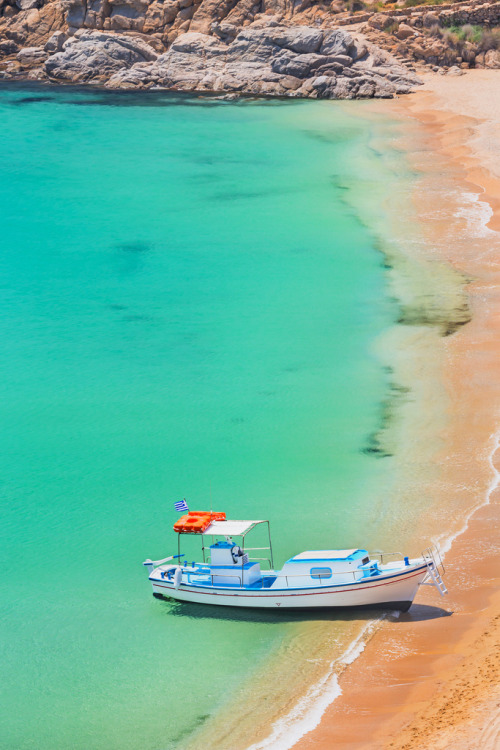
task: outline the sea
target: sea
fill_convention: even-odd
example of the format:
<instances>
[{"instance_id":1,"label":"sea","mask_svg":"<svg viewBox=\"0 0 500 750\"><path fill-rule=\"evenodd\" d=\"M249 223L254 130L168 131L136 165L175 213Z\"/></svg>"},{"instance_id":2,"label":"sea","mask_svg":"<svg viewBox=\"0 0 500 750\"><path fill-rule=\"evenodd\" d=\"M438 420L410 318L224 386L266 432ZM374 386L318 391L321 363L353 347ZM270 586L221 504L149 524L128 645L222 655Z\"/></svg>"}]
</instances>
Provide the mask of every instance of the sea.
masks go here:
<instances>
[{"instance_id":1,"label":"sea","mask_svg":"<svg viewBox=\"0 0 500 750\"><path fill-rule=\"evenodd\" d=\"M388 117L364 117L364 102L228 101L154 91L141 93L4 84L0 90L0 334L1 510L2 608L0 619L2 715L0 747L10 750L171 750L188 747L234 704L251 706L254 727L264 715L266 673L283 682L274 699L276 712L290 702L280 665L280 653L297 671L309 659L311 638L333 632L336 649L347 647L371 616L256 613L155 600L142 561L177 553L174 503L185 498L191 509L225 511L230 519L270 519L275 565L306 549L391 546L382 491L392 464L378 444L391 376L376 343L398 318L398 304L390 294L379 233L361 205L388 191L388 173L413 178L403 156L374 148L374 139L392 138L395 125ZM185 545L188 560L199 558L198 539ZM234 746L232 735L217 739L218 750Z\"/></svg>"}]
</instances>

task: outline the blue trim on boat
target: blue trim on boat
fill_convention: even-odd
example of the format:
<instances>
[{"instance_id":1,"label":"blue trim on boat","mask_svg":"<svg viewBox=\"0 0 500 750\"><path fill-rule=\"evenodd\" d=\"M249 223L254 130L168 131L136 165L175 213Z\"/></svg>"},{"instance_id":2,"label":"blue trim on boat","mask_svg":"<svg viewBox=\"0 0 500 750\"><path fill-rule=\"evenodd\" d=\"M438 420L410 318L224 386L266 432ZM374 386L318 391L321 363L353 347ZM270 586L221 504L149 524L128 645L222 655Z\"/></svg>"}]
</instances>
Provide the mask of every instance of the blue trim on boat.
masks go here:
<instances>
[{"instance_id":1,"label":"blue trim on boat","mask_svg":"<svg viewBox=\"0 0 500 750\"><path fill-rule=\"evenodd\" d=\"M246 570L258 564L257 562L247 562L244 566L235 564L235 565L209 565L210 570L220 569L239 570L243 569Z\"/></svg>"},{"instance_id":2,"label":"blue trim on boat","mask_svg":"<svg viewBox=\"0 0 500 750\"><path fill-rule=\"evenodd\" d=\"M406 576L428 569L426 564L416 568L406 567L402 572L392 575L385 576L383 573L378 576L371 577L365 577L352 582L347 582L340 584L327 584L323 586L293 587L271 589L263 587L258 591L266 591L271 594L282 592L292 592L306 591L310 592L312 590L341 588L356 585L374 583L381 584L385 581L402 576ZM240 586L236 584L218 584L214 586L211 581L207 584L197 584L189 582L181 582L181 586L193 589L197 588L206 590L208 588L212 590L221 588L228 589L236 589L244 591L256 591L255 586ZM158 583L158 579L149 577L150 581ZM164 579L161 584L164 585Z\"/></svg>"}]
</instances>

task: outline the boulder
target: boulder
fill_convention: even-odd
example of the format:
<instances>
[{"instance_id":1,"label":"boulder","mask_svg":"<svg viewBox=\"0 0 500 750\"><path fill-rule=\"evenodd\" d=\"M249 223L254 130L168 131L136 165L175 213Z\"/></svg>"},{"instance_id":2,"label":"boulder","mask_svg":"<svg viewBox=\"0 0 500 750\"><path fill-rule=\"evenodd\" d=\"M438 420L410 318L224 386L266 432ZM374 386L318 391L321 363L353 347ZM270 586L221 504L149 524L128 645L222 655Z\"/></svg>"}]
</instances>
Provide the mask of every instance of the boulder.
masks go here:
<instances>
[{"instance_id":1,"label":"boulder","mask_svg":"<svg viewBox=\"0 0 500 750\"><path fill-rule=\"evenodd\" d=\"M45 51L51 54L61 51L65 42L66 42L68 38L67 34L61 31L57 31L52 35L46 43L44 47Z\"/></svg>"},{"instance_id":2,"label":"boulder","mask_svg":"<svg viewBox=\"0 0 500 750\"><path fill-rule=\"evenodd\" d=\"M299 78L306 78L310 77L312 71L320 67L324 62L324 57L316 54L308 54L294 55L287 51L283 51L271 60L271 68L274 72L282 74L286 76L293 76Z\"/></svg>"},{"instance_id":3,"label":"boulder","mask_svg":"<svg viewBox=\"0 0 500 750\"><path fill-rule=\"evenodd\" d=\"M375 84L371 81L367 81L362 83L361 83L358 89L357 94L358 98L373 98L375 91Z\"/></svg>"},{"instance_id":4,"label":"boulder","mask_svg":"<svg viewBox=\"0 0 500 750\"><path fill-rule=\"evenodd\" d=\"M456 76L464 75L464 70L460 69L457 65L453 66L448 70L447 75Z\"/></svg>"},{"instance_id":5,"label":"boulder","mask_svg":"<svg viewBox=\"0 0 500 750\"><path fill-rule=\"evenodd\" d=\"M43 47L28 47L20 49L16 56L17 60L24 65L34 65L42 63L48 58L48 54Z\"/></svg>"},{"instance_id":6,"label":"boulder","mask_svg":"<svg viewBox=\"0 0 500 750\"><path fill-rule=\"evenodd\" d=\"M350 49L354 44L354 40L350 34L339 29L336 29L331 31L325 32L321 46L320 52L324 55L347 55ZM356 48L356 54L358 54L358 48ZM366 52L366 46L363 53Z\"/></svg>"},{"instance_id":7,"label":"boulder","mask_svg":"<svg viewBox=\"0 0 500 750\"><path fill-rule=\"evenodd\" d=\"M284 47L298 53L313 53L318 51L323 41L323 33L319 30L307 27L292 27L290 28L278 28L270 37L274 43L281 47Z\"/></svg>"},{"instance_id":8,"label":"boulder","mask_svg":"<svg viewBox=\"0 0 500 750\"><path fill-rule=\"evenodd\" d=\"M145 17L143 31L147 33L161 29L174 21L179 11L179 4L174 0L168 0L165 2L161 2L158 0L154 0L148 7Z\"/></svg>"},{"instance_id":9,"label":"boulder","mask_svg":"<svg viewBox=\"0 0 500 750\"><path fill-rule=\"evenodd\" d=\"M424 28L431 28L435 26L439 25L440 21L439 20L439 16L432 12L429 12L423 15L422 21Z\"/></svg>"},{"instance_id":10,"label":"boulder","mask_svg":"<svg viewBox=\"0 0 500 750\"><path fill-rule=\"evenodd\" d=\"M84 31L64 43L63 51L51 55L45 62L45 70L52 78L73 81L86 81L106 79L122 68L128 68L137 63L149 62L155 60L159 56L152 48L142 40L133 37L89 31Z\"/></svg>"},{"instance_id":11,"label":"boulder","mask_svg":"<svg viewBox=\"0 0 500 750\"><path fill-rule=\"evenodd\" d=\"M17 44L13 40L8 39L10 40L0 41L0 53L1 57L16 54L19 48Z\"/></svg>"},{"instance_id":12,"label":"boulder","mask_svg":"<svg viewBox=\"0 0 500 750\"><path fill-rule=\"evenodd\" d=\"M82 1L83 0L61 0L61 6L65 14L65 18L66 24L74 30L75 30L83 26L86 14L86 7Z\"/></svg>"},{"instance_id":13,"label":"boulder","mask_svg":"<svg viewBox=\"0 0 500 750\"><path fill-rule=\"evenodd\" d=\"M373 28L379 30L383 30L387 28L392 25L393 21L391 17L384 14L379 13L375 13L368 21L368 25Z\"/></svg>"},{"instance_id":14,"label":"boulder","mask_svg":"<svg viewBox=\"0 0 500 750\"><path fill-rule=\"evenodd\" d=\"M490 49L484 55L484 66L487 68L493 68L497 69L500 68L500 50Z\"/></svg>"},{"instance_id":15,"label":"boulder","mask_svg":"<svg viewBox=\"0 0 500 750\"><path fill-rule=\"evenodd\" d=\"M19 9L23 11L28 10L39 7L43 4L43 0L16 0L15 4Z\"/></svg>"},{"instance_id":16,"label":"boulder","mask_svg":"<svg viewBox=\"0 0 500 750\"><path fill-rule=\"evenodd\" d=\"M368 49L366 43L362 39L354 38L352 45L349 48L349 54L355 62L364 58L368 55Z\"/></svg>"},{"instance_id":17,"label":"boulder","mask_svg":"<svg viewBox=\"0 0 500 750\"><path fill-rule=\"evenodd\" d=\"M4 27L5 32L5 36L13 41L21 47L41 47L55 31L63 26L64 20L62 8L58 2L49 2L41 7L17 12L7 23ZM5 22L5 17L1 20Z\"/></svg>"},{"instance_id":18,"label":"boulder","mask_svg":"<svg viewBox=\"0 0 500 750\"><path fill-rule=\"evenodd\" d=\"M396 37L401 40L404 40L411 37L415 37L415 32L413 28L407 24L401 22L396 33Z\"/></svg>"},{"instance_id":19,"label":"boulder","mask_svg":"<svg viewBox=\"0 0 500 750\"><path fill-rule=\"evenodd\" d=\"M333 90L333 98L340 99L354 99L354 86L351 80L344 77L337 78L335 86Z\"/></svg>"}]
</instances>

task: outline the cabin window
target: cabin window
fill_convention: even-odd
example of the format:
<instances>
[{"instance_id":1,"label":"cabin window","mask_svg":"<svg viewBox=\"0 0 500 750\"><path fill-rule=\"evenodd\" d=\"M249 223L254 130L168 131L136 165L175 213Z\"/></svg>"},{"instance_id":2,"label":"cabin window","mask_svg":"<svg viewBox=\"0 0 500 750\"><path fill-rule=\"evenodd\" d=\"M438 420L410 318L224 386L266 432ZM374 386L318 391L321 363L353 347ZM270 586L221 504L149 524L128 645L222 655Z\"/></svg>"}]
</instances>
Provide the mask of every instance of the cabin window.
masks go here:
<instances>
[{"instance_id":1,"label":"cabin window","mask_svg":"<svg viewBox=\"0 0 500 750\"><path fill-rule=\"evenodd\" d=\"M366 557L362 559L361 564L364 565L369 563L369 557Z\"/></svg>"},{"instance_id":2,"label":"cabin window","mask_svg":"<svg viewBox=\"0 0 500 750\"><path fill-rule=\"evenodd\" d=\"M328 578L332 577L332 569L325 567L323 568L311 568L310 573L311 577L315 579L321 579Z\"/></svg>"}]
</instances>

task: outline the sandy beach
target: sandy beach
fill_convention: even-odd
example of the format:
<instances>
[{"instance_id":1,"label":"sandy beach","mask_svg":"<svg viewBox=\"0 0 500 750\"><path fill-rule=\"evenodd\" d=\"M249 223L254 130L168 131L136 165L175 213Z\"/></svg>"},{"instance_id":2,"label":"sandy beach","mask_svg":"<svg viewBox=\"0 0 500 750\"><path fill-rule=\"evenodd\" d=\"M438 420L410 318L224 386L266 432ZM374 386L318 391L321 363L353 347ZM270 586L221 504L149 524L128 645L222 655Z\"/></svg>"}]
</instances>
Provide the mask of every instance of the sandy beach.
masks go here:
<instances>
[{"instance_id":1,"label":"sandy beach","mask_svg":"<svg viewBox=\"0 0 500 750\"><path fill-rule=\"evenodd\" d=\"M441 340L440 365L447 395L446 422L439 436L442 448L433 457L437 477L429 488L442 509L442 540L452 529L454 538L445 543L448 596L442 600L433 587L419 591L418 601L407 614L390 617L372 637L362 654L342 672L339 681L342 694L329 706L318 726L293 746L301 750L316 748L416 750L453 748L457 750L495 750L500 747L500 567L498 559L500 530L499 448L500 428L500 352L498 348L500 321L500 107L498 71L473 70L460 77L428 75L421 90L390 105L395 115L423 126L423 142L410 158L416 168L428 176L415 196L416 211L424 220L427 242L437 261L448 263L467 279L466 296L472 320Z\"/></svg>"}]
</instances>

